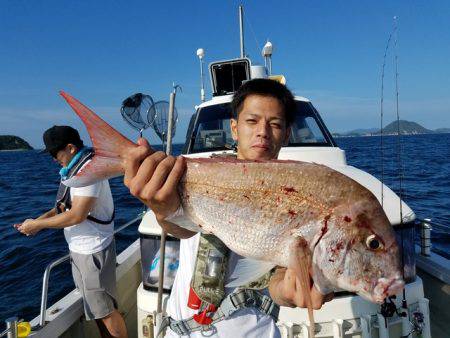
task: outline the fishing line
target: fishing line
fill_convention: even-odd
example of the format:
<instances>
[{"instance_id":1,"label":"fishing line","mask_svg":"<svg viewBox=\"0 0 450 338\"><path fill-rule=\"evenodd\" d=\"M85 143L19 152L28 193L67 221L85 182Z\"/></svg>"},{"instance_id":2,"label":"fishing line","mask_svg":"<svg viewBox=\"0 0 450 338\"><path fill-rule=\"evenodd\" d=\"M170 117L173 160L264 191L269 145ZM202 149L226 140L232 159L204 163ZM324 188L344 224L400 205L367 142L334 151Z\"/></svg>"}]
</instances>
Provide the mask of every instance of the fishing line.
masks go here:
<instances>
[{"instance_id":1,"label":"fishing line","mask_svg":"<svg viewBox=\"0 0 450 338\"><path fill-rule=\"evenodd\" d=\"M254 30L249 17L247 14L247 17L248 25L252 33L252 35L255 41L256 47L258 51L262 50L262 48L257 38Z\"/></svg>"},{"instance_id":2,"label":"fishing line","mask_svg":"<svg viewBox=\"0 0 450 338\"><path fill-rule=\"evenodd\" d=\"M386 44L383 60L381 76L381 88L380 111L380 141L381 163L381 206L384 207L384 154L383 133L383 119L384 113L383 109L384 99L384 83L385 69L387 53L391 42L392 36L392 31L389 36L388 40Z\"/></svg>"}]
</instances>

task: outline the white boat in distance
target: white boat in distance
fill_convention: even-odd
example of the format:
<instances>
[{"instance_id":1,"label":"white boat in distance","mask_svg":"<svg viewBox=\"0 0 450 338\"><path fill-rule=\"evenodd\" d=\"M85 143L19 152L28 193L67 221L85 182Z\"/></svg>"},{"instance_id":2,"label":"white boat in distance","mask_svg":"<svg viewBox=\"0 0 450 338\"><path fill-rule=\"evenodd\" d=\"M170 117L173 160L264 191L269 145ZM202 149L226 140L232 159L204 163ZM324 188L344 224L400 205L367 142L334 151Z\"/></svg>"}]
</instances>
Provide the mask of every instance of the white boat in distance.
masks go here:
<instances>
[{"instance_id":1,"label":"white boat in distance","mask_svg":"<svg viewBox=\"0 0 450 338\"><path fill-rule=\"evenodd\" d=\"M402 244L405 282L405 299L401 295L381 306L369 302L354 294L344 292L336 294L335 298L314 313L316 337L330 337L339 338L348 337L379 338L394 337L450 337L450 331L447 326L450 320L446 306L449 300L450 261L430 251L430 222L417 220L413 211L388 187L384 185L383 200L384 209ZM230 104L233 93L243 81L255 78L271 78L283 82L285 76L271 74L271 45L267 44L264 50L265 66L254 65L245 55L241 29L241 58L214 62L209 65L213 94L211 98L205 101L203 85L201 91L201 103L196 107L189 124L183 155L189 157L229 156L233 154L232 140L229 121L231 117ZM130 337L154 337L156 333L154 329L158 295L157 288L158 276L150 276L152 264L159 248L161 230L150 210L145 216L139 215L116 231L141 220L139 231L141 236L117 257L117 281L119 300L119 308L125 319ZM288 145L282 148L278 158L324 164L352 178L370 190L381 201L381 182L370 174L347 164L345 152L339 148L313 104L307 98L295 96L297 110ZM45 271L40 315L31 321L32 330L29 336L46 338L57 337L101 337L95 324L84 319L81 294L75 289L47 309L46 303L48 279L51 269L66 260L67 256L52 262ZM283 337L309 337L307 309L281 307L278 324ZM172 258L179 240L169 236L166 246L166 263ZM422 234L422 247L414 244L414 230L419 227ZM164 313L170 291L170 283L166 283L162 309ZM10 321L8 336L15 337L14 328L17 323ZM203 51L199 50L197 54L203 62ZM165 277L174 272L166 271Z\"/></svg>"}]
</instances>

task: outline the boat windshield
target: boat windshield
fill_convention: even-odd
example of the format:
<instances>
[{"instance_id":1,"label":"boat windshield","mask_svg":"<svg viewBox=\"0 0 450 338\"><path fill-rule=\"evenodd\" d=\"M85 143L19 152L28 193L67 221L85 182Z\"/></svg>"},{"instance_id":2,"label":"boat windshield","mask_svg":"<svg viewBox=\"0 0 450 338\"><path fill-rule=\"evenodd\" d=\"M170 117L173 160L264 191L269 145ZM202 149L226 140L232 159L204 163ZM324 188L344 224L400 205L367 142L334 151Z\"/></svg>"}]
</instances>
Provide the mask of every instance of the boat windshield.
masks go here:
<instances>
[{"instance_id":1,"label":"boat windshield","mask_svg":"<svg viewBox=\"0 0 450 338\"><path fill-rule=\"evenodd\" d=\"M192 116L188 130L184 153L193 153L232 149L234 144L232 137L230 125L231 111L229 102L200 108L197 113ZM320 117L318 113L310 102L296 101L297 107L296 117L294 122L291 127L291 132L288 147L309 146L334 146L334 142Z\"/></svg>"}]
</instances>

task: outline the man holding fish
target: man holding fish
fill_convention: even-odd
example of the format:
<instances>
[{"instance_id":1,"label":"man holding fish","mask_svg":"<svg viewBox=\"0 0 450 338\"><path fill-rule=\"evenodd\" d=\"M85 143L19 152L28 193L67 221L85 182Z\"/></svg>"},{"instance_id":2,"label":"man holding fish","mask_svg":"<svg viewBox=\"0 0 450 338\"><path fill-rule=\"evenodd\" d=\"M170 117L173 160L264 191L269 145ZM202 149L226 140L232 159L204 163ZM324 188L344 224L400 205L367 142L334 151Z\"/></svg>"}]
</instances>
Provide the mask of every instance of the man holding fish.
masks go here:
<instances>
[{"instance_id":1,"label":"man holding fish","mask_svg":"<svg viewBox=\"0 0 450 338\"><path fill-rule=\"evenodd\" d=\"M124 182L132 194L139 198L152 209L162 227L168 232L183 239L180 245L180 263L166 312L171 316L163 320L162 327L170 326L169 335L240 337L271 337L280 335L275 323L280 305L308 307L310 337L314 336L313 308L317 309L332 296L331 292L342 290L353 292L372 302L382 303L386 297L399 293L404 285L400 269L399 250L391 224L377 198L367 189L347 176L326 166L309 162L276 160L281 146L287 143L295 110L292 94L282 84L266 79L256 79L247 82L235 93L232 106L234 117L231 121L232 136L238 143L237 158L174 158L153 150L143 138L136 145L109 125L82 103L66 93L60 93L85 124L93 142L95 155L78 173L62 182L69 187L84 187L108 178L125 175Z\"/></svg>"},{"instance_id":2,"label":"man holding fish","mask_svg":"<svg viewBox=\"0 0 450 338\"><path fill-rule=\"evenodd\" d=\"M167 311L174 321L196 316L197 312L187 306L192 300L191 280L199 245L200 235L179 226L170 221L180 209L180 196L177 187L186 167L185 160L182 156L178 157L167 156L162 152L153 152L146 140L140 138L138 148L133 149L126 160L124 181L130 192L151 208L163 229L173 235L182 239L180 249L180 266L172 290ZM232 104L233 116L231 123L232 136L237 143L237 158L243 160L275 160L282 146L287 144L290 133L290 125L295 117L295 102L292 94L283 84L267 79L259 79L245 82L235 94ZM256 308L246 307L213 324L218 337L276 337L280 335L273 318L267 313L263 313ZM293 270L284 268L275 268L267 287L260 292L269 295L279 306L306 307L308 300L300 286L300 281ZM310 301L313 309L319 309L323 303L332 299L333 294L322 295L312 283L310 289ZM228 258L229 262L226 273L228 276L242 257L231 251ZM190 332L191 337L201 336L201 332ZM227 288L226 294L230 294L234 288ZM173 331L169 331L168 336L174 335Z\"/></svg>"}]
</instances>

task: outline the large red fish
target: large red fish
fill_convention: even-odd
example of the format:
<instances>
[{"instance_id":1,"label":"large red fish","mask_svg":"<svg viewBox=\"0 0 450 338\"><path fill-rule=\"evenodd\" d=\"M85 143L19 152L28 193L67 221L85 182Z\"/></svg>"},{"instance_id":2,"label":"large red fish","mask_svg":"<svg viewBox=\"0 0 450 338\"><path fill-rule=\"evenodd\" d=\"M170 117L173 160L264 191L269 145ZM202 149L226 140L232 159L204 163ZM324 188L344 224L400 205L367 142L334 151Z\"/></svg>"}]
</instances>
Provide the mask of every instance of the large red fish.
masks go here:
<instances>
[{"instance_id":1,"label":"large red fish","mask_svg":"<svg viewBox=\"0 0 450 338\"><path fill-rule=\"evenodd\" d=\"M380 204L370 191L352 179L323 165L294 161L249 161L223 158L205 159L188 158L186 171L179 185L183 215L173 218L173 222L190 229L194 228L216 235L233 251L249 259L236 267L234 286L242 285L278 265L294 269L306 289L310 271L316 287L324 293L342 289L354 292L371 301L380 303L388 296L398 293L404 286L400 271L399 252L393 229ZM123 158L128 149L137 146L115 130L86 107L69 95L61 93L84 122L89 132L95 151L94 159L76 176L65 182L69 186L87 185L99 180L124 174ZM305 263L305 257L310 257L309 262Z\"/></svg>"}]
</instances>

